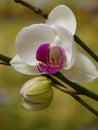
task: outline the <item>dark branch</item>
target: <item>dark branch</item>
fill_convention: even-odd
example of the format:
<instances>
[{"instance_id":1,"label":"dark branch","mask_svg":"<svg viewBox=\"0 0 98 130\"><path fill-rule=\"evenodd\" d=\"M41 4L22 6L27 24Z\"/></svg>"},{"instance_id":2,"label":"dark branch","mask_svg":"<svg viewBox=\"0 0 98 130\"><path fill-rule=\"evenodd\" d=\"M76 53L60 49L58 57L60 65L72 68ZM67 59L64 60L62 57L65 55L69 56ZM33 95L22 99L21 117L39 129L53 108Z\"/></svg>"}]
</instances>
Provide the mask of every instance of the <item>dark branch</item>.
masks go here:
<instances>
[{"instance_id":1,"label":"dark branch","mask_svg":"<svg viewBox=\"0 0 98 130\"><path fill-rule=\"evenodd\" d=\"M91 55L98 63L98 57L86 44L76 35L74 35L74 39L86 52L89 53L90 57Z\"/></svg>"},{"instance_id":2,"label":"dark branch","mask_svg":"<svg viewBox=\"0 0 98 130\"><path fill-rule=\"evenodd\" d=\"M49 16L47 14L43 13L41 9L38 8L33 6L26 2L22 0L14 0L15 2L20 4L23 5L23 6L28 8L32 10L37 14L45 18L45 19Z\"/></svg>"}]
</instances>

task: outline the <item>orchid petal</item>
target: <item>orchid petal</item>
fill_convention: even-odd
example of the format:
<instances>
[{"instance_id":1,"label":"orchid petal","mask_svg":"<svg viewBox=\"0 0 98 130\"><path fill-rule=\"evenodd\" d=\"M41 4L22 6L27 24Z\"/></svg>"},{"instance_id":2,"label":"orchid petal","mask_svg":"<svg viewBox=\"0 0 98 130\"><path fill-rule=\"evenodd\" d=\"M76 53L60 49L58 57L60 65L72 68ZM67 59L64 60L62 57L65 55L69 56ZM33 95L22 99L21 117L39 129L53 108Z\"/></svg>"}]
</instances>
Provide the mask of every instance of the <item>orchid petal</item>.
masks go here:
<instances>
[{"instance_id":1,"label":"orchid petal","mask_svg":"<svg viewBox=\"0 0 98 130\"><path fill-rule=\"evenodd\" d=\"M62 74L63 73L65 77L74 82L81 82L81 83L85 82L89 82L97 78L98 76L98 72L96 68L93 63L92 63L90 59L89 59L84 55L82 53L78 52L77 55L78 53L76 60L76 61L72 68L68 70L62 70Z\"/></svg>"},{"instance_id":2,"label":"orchid petal","mask_svg":"<svg viewBox=\"0 0 98 130\"><path fill-rule=\"evenodd\" d=\"M46 22L46 24L53 26L54 25L60 25L67 29L68 30L73 34L75 33L76 27L76 21L75 17L73 13L68 7L64 5L60 5L60 6L55 7L50 13Z\"/></svg>"},{"instance_id":3,"label":"orchid petal","mask_svg":"<svg viewBox=\"0 0 98 130\"><path fill-rule=\"evenodd\" d=\"M66 63L64 67L64 69L68 69L71 68L75 61L76 57L76 46L75 46L73 37L71 33L61 26L57 25L53 27L57 32L58 40L57 38L56 44L57 44L63 48L65 53L66 59Z\"/></svg>"},{"instance_id":4,"label":"orchid petal","mask_svg":"<svg viewBox=\"0 0 98 130\"><path fill-rule=\"evenodd\" d=\"M54 40L56 36L56 31L54 29L47 25L43 24L36 24L32 25L28 27L23 28L19 33L17 36L16 41L16 45L18 53L22 60L26 63L30 65L35 65L36 63L36 51L38 47L42 44L46 43L50 43L51 44Z\"/></svg>"},{"instance_id":5,"label":"orchid petal","mask_svg":"<svg viewBox=\"0 0 98 130\"><path fill-rule=\"evenodd\" d=\"M37 70L39 69L35 66L31 66L24 63L18 55L16 55L11 61L10 63L11 65L15 70L24 74L31 75L37 75L42 74Z\"/></svg>"}]
</instances>

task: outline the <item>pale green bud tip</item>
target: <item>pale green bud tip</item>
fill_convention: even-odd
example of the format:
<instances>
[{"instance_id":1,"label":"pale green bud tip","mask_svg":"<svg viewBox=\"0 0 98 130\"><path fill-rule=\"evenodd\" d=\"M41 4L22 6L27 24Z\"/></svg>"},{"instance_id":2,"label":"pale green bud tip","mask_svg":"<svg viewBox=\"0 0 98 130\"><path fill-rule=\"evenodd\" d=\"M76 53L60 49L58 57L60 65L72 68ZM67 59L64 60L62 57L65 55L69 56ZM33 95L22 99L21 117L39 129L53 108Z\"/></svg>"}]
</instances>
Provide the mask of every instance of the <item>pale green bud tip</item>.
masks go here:
<instances>
[{"instance_id":1,"label":"pale green bud tip","mask_svg":"<svg viewBox=\"0 0 98 130\"><path fill-rule=\"evenodd\" d=\"M24 84L20 92L23 100L22 105L24 108L32 110L41 110L47 107L48 107L48 106L50 103L53 97L52 81L49 79L43 76L40 76L36 77L30 80Z\"/></svg>"}]
</instances>

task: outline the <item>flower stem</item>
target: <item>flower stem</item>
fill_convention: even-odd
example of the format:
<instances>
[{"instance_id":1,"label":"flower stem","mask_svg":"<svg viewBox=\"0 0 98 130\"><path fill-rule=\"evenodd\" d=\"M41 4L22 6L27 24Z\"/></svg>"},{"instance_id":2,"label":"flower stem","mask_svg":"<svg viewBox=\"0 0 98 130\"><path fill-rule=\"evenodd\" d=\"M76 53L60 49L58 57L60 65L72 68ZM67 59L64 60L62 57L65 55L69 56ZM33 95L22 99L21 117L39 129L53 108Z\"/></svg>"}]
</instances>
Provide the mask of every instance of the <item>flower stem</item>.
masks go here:
<instances>
[{"instance_id":1,"label":"flower stem","mask_svg":"<svg viewBox=\"0 0 98 130\"><path fill-rule=\"evenodd\" d=\"M77 97L77 93L74 91L69 90L66 88L59 85L57 85L53 86L65 93L69 94L70 95L81 104L90 111L97 116L98 116L98 111L96 111L93 107L88 104L82 99L78 96Z\"/></svg>"},{"instance_id":2,"label":"flower stem","mask_svg":"<svg viewBox=\"0 0 98 130\"><path fill-rule=\"evenodd\" d=\"M75 89L78 93L76 94L80 95L78 94L84 95L96 101L98 101L98 95L91 91L86 88L85 88L82 86L74 82L70 81L63 76L59 71L58 73L57 73L54 75L48 75L47 77L52 79L54 83L56 83L66 88L66 84L70 86L71 88Z\"/></svg>"},{"instance_id":3,"label":"flower stem","mask_svg":"<svg viewBox=\"0 0 98 130\"><path fill-rule=\"evenodd\" d=\"M0 54L0 64L6 65L10 65L10 62L11 58L6 56L2 54Z\"/></svg>"},{"instance_id":4,"label":"flower stem","mask_svg":"<svg viewBox=\"0 0 98 130\"><path fill-rule=\"evenodd\" d=\"M78 96L76 95L70 95L81 104L90 111L97 116L98 116L98 111L97 111L92 107L88 104L82 99Z\"/></svg>"},{"instance_id":5,"label":"flower stem","mask_svg":"<svg viewBox=\"0 0 98 130\"><path fill-rule=\"evenodd\" d=\"M74 39L85 51L89 53L89 55L91 55L92 56L94 60L98 62L98 57L86 44L76 35L74 35Z\"/></svg>"},{"instance_id":6,"label":"flower stem","mask_svg":"<svg viewBox=\"0 0 98 130\"><path fill-rule=\"evenodd\" d=\"M45 19L49 16L47 14L43 13L41 9L38 8L33 6L26 2L22 0L14 0L15 2L20 4L24 6L25 7L29 8L30 9L39 15L45 18Z\"/></svg>"},{"instance_id":7,"label":"flower stem","mask_svg":"<svg viewBox=\"0 0 98 130\"><path fill-rule=\"evenodd\" d=\"M98 101L98 95L93 92L87 89L87 88L85 88L79 84L78 84L67 79L66 77L65 77L59 72L53 75L51 75L50 77L54 78L55 80L58 80L60 83L64 85L64 83L65 83L70 86L71 88L75 89L79 94L84 95L92 99L94 99L95 100ZM59 80L58 80L59 79Z\"/></svg>"}]
</instances>

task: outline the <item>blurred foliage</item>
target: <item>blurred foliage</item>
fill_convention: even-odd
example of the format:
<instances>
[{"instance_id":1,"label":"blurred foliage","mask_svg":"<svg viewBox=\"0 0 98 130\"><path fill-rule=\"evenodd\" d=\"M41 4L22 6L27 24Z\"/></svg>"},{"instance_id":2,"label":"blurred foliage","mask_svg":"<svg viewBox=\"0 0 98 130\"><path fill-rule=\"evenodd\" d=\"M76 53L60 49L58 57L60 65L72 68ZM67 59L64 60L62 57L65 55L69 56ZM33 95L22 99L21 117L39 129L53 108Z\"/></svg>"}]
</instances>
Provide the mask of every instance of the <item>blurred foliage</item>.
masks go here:
<instances>
[{"instance_id":1,"label":"blurred foliage","mask_svg":"<svg viewBox=\"0 0 98 130\"><path fill-rule=\"evenodd\" d=\"M22 130L26 129L31 130L98 130L98 121L97 117L96 117L73 99L68 95L64 94L58 90L54 89L55 93L54 98L50 106L46 109L42 111L34 112L26 110L21 107L21 101L19 92L21 87L25 82L31 78L33 77L31 76L23 75L13 70L11 67L0 65L0 129L3 130L9 130L7 129L14 130ZM27 26L33 23L41 23L45 21L45 19L38 15L28 9L25 8L20 5L15 3L11 0L0 0L0 52L8 56L12 57L16 54L15 45L15 38L18 32L25 26ZM89 47L91 47L93 51L98 55L98 1L96 0L86 0L83 2L80 0L63 0L62 2L68 5L72 9L76 16L77 20L77 33L83 41L85 41ZM85 87L89 87L89 88L97 93L98 91L98 80L96 80L92 82L87 84L84 84ZM55 4L59 4L61 3L56 3L56 1L52 1L52 5L46 8L44 6L43 9L47 12L55 6ZM98 109L98 104L90 100L85 98L86 100ZM81 50L85 53L82 49Z\"/></svg>"}]
</instances>

